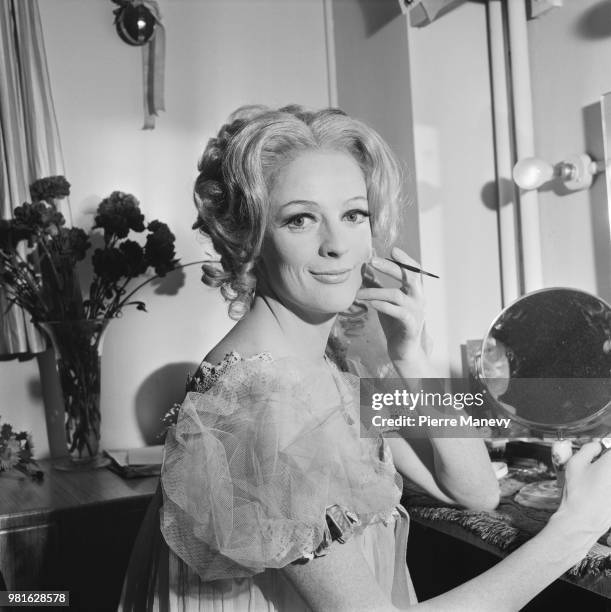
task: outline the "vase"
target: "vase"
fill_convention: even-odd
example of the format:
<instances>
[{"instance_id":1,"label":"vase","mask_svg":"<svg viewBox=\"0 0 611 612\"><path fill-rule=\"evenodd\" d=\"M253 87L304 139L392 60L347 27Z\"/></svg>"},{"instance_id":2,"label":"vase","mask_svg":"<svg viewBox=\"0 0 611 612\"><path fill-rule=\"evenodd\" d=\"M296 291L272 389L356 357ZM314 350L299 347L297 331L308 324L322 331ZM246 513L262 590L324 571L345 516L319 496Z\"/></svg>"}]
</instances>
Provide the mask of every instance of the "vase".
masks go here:
<instances>
[{"instance_id":1,"label":"vase","mask_svg":"<svg viewBox=\"0 0 611 612\"><path fill-rule=\"evenodd\" d=\"M65 470L82 470L95 469L109 464L109 460L100 454L100 436L101 414L100 409L101 361L103 342L109 319L47 321L37 323L48 335L53 348L64 408L64 426L67 455L52 462L54 468Z\"/></svg>"}]
</instances>

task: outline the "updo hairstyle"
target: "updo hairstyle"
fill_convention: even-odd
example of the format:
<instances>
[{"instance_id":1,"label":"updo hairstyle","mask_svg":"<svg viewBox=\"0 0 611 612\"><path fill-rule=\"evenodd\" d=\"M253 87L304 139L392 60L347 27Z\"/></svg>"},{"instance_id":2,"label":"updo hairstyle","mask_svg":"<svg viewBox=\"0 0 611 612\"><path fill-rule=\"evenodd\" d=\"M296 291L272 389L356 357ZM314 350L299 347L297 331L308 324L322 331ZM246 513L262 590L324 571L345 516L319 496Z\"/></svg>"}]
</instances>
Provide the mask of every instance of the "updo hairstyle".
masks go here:
<instances>
[{"instance_id":1,"label":"updo hairstyle","mask_svg":"<svg viewBox=\"0 0 611 612\"><path fill-rule=\"evenodd\" d=\"M249 310L256 286L255 264L260 254L269 215L269 194L281 169L305 151L338 151L348 154L359 164L365 178L373 235L392 242L397 226L397 212L401 195L401 171L393 153L377 132L338 109L330 108L312 112L295 105L275 110L261 106L242 107L232 114L215 137L210 139L198 165L199 175L195 182L194 195L198 218L193 227L209 238L221 261L204 263L202 281L207 285L221 288L222 295L230 302L229 314L232 319L239 319Z\"/></svg>"}]
</instances>

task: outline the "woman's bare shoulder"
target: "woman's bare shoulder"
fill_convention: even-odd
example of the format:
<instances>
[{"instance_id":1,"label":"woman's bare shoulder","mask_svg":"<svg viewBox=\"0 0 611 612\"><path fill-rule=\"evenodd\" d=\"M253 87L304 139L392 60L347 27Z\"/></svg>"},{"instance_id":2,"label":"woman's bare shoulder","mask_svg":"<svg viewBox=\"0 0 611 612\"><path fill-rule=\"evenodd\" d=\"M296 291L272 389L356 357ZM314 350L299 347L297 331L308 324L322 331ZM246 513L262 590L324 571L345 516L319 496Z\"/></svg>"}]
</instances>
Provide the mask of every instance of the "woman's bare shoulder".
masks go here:
<instances>
[{"instance_id":1,"label":"woman's bare shoulder","mask_svg":"<svg viewBox=\"0 0 611 612\"><path fill-rule=\"evenodd\" d=\"M222 361L228 353L235 352L242 358L246 359L262 353L270 353L274 358L278 358L295 353L283 341L274 330L270 328L266 321L259 320L255 317L245 317L234 326L206 356L204 360L214 365Z\"/></svg>"},{"instance_id":2,"label":"woman's bare shoulder","mask_svg":"<svg viewBox=\"0 0 611 612\"><path fill-rule=\"evenodd\" d=\"M231 341L230 339L224 338L205 356L204 361L212 365L220 364L226 356L231 353L236 353L243 359L264 351L253 351L248 348L247 344Z\"/></svg>"},{"instance_id":3,"label":"woman's bare shoulder","mask_svg":"<svg viewBox=\"0 0 611 612\"><path fill-rule=\"evenodd\" d=\"M211 350L203 360L213 365L220 363L228 354L233 352L245 359L264 352L270 352L273 354L273 346L269 343L263 343L258 339L258 335L253 333L249 326L240 322L229 331Z\"/></svg>"}]
</instances>

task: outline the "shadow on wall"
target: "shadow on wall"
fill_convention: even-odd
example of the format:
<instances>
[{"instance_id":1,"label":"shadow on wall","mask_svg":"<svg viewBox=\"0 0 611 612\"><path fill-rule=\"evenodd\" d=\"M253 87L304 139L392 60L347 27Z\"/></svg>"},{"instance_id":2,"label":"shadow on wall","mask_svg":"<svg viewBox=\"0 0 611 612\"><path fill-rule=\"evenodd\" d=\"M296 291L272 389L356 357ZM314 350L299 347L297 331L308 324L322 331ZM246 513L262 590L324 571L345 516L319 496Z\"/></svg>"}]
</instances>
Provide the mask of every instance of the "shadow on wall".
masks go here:
<instances>
[{"instance_id":1,"label":"shadow on wall","mask_svg":"<svg viewBox=\"0 0 611 612\"><path fill-rule=\"evenodd\" d=\"M575 26L575 31L578 36L587 40L592 40L611 37L611 1L605 0L595 5L583 13L581 17L577 22Z\"/></svg>"},{"instance_id":2,"label":"shadow on wall","mask_svg":"<svg viewBox=\"0 0 611 612\"><path fill-rule=\"evenodd\" d=\"M611 229L609 215L611 209L610 205L611 193L608 187L608 178L604 172L595 177L592 187L588 191L591 219L596 279L596 293L607 301L611 301ZM604 139L607 138L607 150L611 142L611 134L604 134L601 128L602 123L601 105L598 101L583 108L582 116L586 141L586 152L590 154L593 159L602 160L605 156L605 146ZM608 18L611 25L611 11Z\"/></svg>"},{"instance_id":3,"label":"shadow on wall","mask_svg":"<svg viewBox=\"0 0 611 612\"><path fill-rule=\"evenodd\" d=\"M511 203L515 202L515 187L512 181L506 178L501 178L498 182L494 180L489 181L484 184L480 192L481 201L486 208L490 210L496 210L500 207L506 206Z\"/></svg>"},{"instance_id":4,"label":"shadow on wall","mask_svg":"<svg viewBox=\"0 0 611 612\"><path fill-rule=\"evenodd\" d=\"M165 365L150 374L142 383L137 392L135 400L136 419L143 438L146 445L154 445L163 443L160 436L164 431L165 427L162 421L164 416L174 403L180 403L184 400L187 377L188 373L195 373L198 364L191 362L178 362Z\"/></svg>"},{"instance_id":5,"label":"shadow on wall","mask_svg":"<svg viewBox=\"0 0 611 612\"><path fill-rule=\"evenodd\" d=\"M401 9L397 0L357 0L362 12L366 35L369 37L373 35L396 17L401 14Z\"/></svg>"}]
</instances>

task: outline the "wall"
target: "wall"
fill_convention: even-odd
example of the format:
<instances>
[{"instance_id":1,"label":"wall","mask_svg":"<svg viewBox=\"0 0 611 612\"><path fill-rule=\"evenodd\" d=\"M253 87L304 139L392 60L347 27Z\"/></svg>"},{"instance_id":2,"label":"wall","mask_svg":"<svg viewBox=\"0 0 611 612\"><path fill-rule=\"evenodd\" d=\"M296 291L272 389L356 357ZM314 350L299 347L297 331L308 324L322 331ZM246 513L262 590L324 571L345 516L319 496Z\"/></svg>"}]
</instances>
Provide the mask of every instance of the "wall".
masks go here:
<instances>
[{"instance_id":1,"label":"wall","mask_svg":"<svg viewBox=\"0 0 611 612\"><path fill-rule=\"evenodd\" d=\"M602 154L598 113L598 103L601 95L611 91L611 2L598 0L581 0L577 2L565 2L562 8L555 9L528 23L532 79L536 149L539 157L555 163L574 153L588 152L599 159ZM571 286L595 293L611 302L611 255L607 195L602 175L588 192L558 193L554 190L541 190L540 196L541 241L545 286Z\"/></svg>"},{"instance_id":2,"label":"wall","mask_svg":"<svg viewBox=\"0 0 611 612\"><path fill-rule=\"evenodd\" d=\"M183 263L203 258L204 248L190 229L195 216L191 193L198 158L206 143L233 109L245 103L283 104L297 102L314 107L329 105L323 0L230 0L163 0L159 2L167 37L166 72L166 113L161 113L154 131L142 131L141 51L121 43L113 28L112 3L95 0L46 0L39 3L54 97L65 159L66 175L72 185L71 203L75 224L85 227L92 225L92 214L101 199L117 188L135 194L147 219L158 218L168 223L177 237L177 252ZM184 284L175 296L156 295L149 285L138 296L147 303L148 314L126 309L123 318L112 322L105 340L103 365L102 442L109 448L154 443L160 416L182 396L186 374L233 325L217 292L201 285L199 266L187 269ZM33 431L39 458L48 452L37 361L3 363L0 368L0 415L17 427Z\"/></svg>"},{"instance_id":3,"label":"wall","mask_svg":"<svg viewBox=\"0 0 611 612\"><path fill-rule=\"evenodd\" d=\"M426 279L427 323L434 342L434 361L440 375L462 375L461 345L468 339L482 338L501 307L496 205L493 184L495 176L485 4L467 2L426 27L408 29L416 163L417 193L419 211L422 266L440 275L440 280Z\"/></svg>"},{"instance_id":4,"label":"wall","mask_svg":"<svg viewBox=\"0 0 611 612\"><path fill-rule=\"evenodd\" d=\"M427 281L428 320L437 345L436 362L441 371L457 371L460 367L458 347L466 338L480 338L501 306L500 298L496 203L491 183L494 179L494 160L485 3L467 2L425 28L408 30L421 253L424 266L441 274L441 282ZM555 163L574 153L587 152L598 160L603 155L599 105L600 95L611 91L611 72L607 58L611 57L611 3L607 0L569 2L528 23L536 150L538 156ZM604 176L598 176L590 190L571 193L555 186L539 190L540 236L544 286L572 286L611 300L611 249L608 192Z\"/></svg>"}]
</instances>

